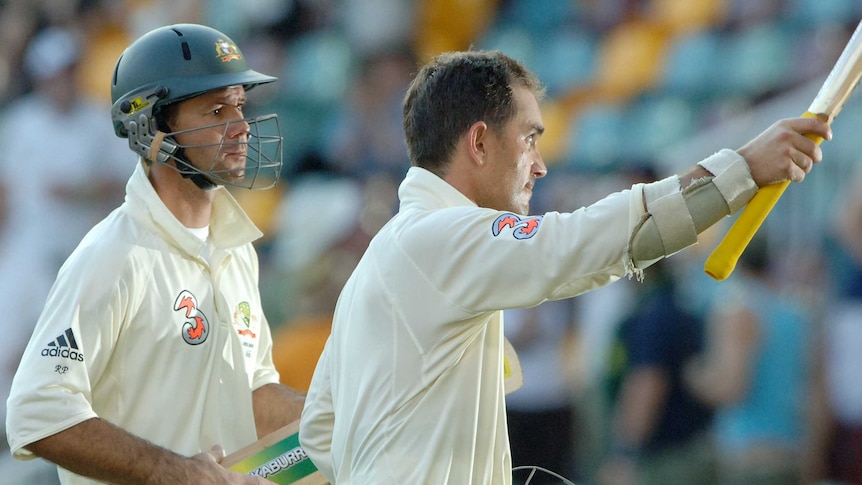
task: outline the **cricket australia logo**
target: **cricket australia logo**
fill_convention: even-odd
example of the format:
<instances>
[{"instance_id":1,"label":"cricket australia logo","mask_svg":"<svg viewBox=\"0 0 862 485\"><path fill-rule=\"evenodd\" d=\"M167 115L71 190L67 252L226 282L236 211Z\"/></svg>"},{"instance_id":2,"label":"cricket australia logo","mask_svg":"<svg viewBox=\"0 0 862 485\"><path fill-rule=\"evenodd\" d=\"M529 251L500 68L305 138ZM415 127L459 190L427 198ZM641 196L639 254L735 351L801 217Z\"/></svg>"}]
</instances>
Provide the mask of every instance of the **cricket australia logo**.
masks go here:
<instances>
[{"instance_id":1,"label":"cricket australia logo","mask_svg":"<svg viewBox=\"0 0 862 485\"><path fill-rule=\"evenodd\" d=\"M221 59L222 62L230 62L228 61L243 59L236 45L223 39L218 39L215 44L216 52L217 56Z\"/></svg>"},{"instance_id":2,"label":"cricket australia logo","mask_svg":"<svg viewBox=\"0 0 862 485\"><path fill-rule=\"evenodd\" d=\"M240 336L248 336L252 338L256 338L256 334L252 331L251 326L252 317L251 313L250 304L246 301L244 301L239 303L233 316L234 318L234 325L240 328L237 331Z\"/></svg>"},{"instance_id":3,"label":"cricket australia logo","mask_svg":"<svg viewBox=\"0 0 862 485\"><path fill-rule=\"evenodd\" d=\"M207 317L200 311L196 297L187 290L183 290L178 296L174 305L174 311L183 311L185 321L182 327L182 337L185 342L191 345L198 345L202 343L207 339L209 332L209 323Z\"/></svg>"},{"instance_id":4,"label":"cricket australia logo","mask_svg":"<svg viewBox=\"0 0 862 485\"><path fill-rule=\"evenodd\" d=\"M543 217L539 216L522 217L511 213L504 213L497 218L493 223L492 228L492 233L495 237L500 235L505 230L510 230L514 238L521 240L533 237L538 231L542 221Z\"/></svg>"}]
</instances>

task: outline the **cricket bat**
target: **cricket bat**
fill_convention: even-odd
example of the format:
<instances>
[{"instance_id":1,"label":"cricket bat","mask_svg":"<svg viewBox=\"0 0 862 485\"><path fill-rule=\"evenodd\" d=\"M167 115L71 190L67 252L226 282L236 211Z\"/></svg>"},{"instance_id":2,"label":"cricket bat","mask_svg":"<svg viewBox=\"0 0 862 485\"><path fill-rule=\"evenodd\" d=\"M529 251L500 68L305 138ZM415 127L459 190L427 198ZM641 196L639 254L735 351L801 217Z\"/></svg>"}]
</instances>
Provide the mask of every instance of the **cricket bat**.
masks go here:
<instances>
[{"instance_id":1,"label":"cricket bat","mask_svg":"<svg viewBox=\"0 0 862 485\"><path fill-rule=\"evenodd\" d=\"M255 475L262 477L277 484L310 485L325 485L330 482L320 473L302 448L299 442L299 419L265 436L259 440L227 456L221 461L221 465L239 473Z\"/></svg>"},{"instance_id":2,"label":"cricket bat","mask_svg":"<svg viewBox=\"0 0 862 485\"><path fill-rule=\"evenodd\" d=\"M734 270L739 258L767 216L789 185L789 180L760 188L752 200L748 203L723 239L706 260L704 269L707 274L718 281L726 279ZM862 76L862 22L860 22L808 109L802 116L819 118L830 124L841 110ZM824 139L813 135L808 137L820 144Z\"/></svg>"}]
</instances>

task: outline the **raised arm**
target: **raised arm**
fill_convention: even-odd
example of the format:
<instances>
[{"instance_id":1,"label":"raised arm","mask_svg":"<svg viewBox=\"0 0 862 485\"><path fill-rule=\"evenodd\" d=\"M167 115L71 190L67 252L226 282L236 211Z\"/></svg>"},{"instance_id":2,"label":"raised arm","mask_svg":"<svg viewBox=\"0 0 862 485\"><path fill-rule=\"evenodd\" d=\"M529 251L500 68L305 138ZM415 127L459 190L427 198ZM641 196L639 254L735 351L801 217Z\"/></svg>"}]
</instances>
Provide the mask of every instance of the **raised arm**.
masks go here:
<instances>
[{"instance_id":1,"label":"raised arm","mask_svg":"<svg viewBox=\"0 0 862 485\"><path fill-rule=\"evenodd\" d=\"M723 218L736 212L748 203L760 187L788 180L800 182L823 157L819 145L805 135L810 134L829 139L832 133L827 123L815 118L791 118L778 121L736 151L725 149L700 162L678 177L671 177L658 183L648 185L644 192L644 204L649 215L632 238L632 254L635 261L649 261L670 255L696 242L697 235ZM689 220L688 230L680 230L680 218Z\"/></svg>"}]
</instances>

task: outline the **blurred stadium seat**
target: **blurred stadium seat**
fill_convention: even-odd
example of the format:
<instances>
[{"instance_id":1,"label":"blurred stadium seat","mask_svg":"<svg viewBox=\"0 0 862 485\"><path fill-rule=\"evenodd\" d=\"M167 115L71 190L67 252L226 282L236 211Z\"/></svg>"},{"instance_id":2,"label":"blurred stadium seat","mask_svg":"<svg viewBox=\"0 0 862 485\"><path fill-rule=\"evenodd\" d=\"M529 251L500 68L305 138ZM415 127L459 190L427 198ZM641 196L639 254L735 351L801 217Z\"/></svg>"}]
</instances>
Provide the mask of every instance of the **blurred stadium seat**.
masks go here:
<instances>
[{"instance_id":1,"label":"blurred stadium seat","mask_svg":"<svg viewBox=\"0 0 862 485\"><path fill-rule=\"evenodd\" d=\"M687 34L714 27L725 18L727 5L724 0L650 0L646 7L646 18L652 22L667 29L668 33L674 36Z\"/></svg>"},{"instance_id":2,"label":"blurred stadium seat","mask_svg":"<svg viewBox=\"0 0 862 485\"><path fill-rule=\"evenodd\" d=\"M783 16L785 21L791 22L795 25L804 28L823 24L856 25L862 15L862 3L858 0L787 0L786 14Z\"/></svg>"},{"instance_id":3,"label":"blurred stadium seat","mask_svg":"<svg viewBox=\"0 0 862 485\"><path fill-rule=\"evenodd\" d=\"M669 48L661 80L663 88L673 94L684 97L691 101L700 101L707 100L717 95L717 87L723 80L721 60L722 56L721 37L713 30L703 30L678 37Z\"/></svg>"},{"instance_id":4,"label":"blurred stadium seat","mask_svg":"<svg viewBox=\"0 0 862 485\"><path fill-rule=\"evenodd\" d=\"M696 131L698 123L697 107L677 96L648 94L640 97L628 105L625 114L623 131L619 138L623 160L651 160L657 157L662 150L686 138Z\"/></svg>"},{"instance_id":5,"label":"blurred stadium seat","mask_svg":"<svg viewBox=\"0 0 862 485\"><path fill-rule=\"evenodd\" d=\"M612 170L623 154L623 145L621 141L626 129L625 105L597 102L584 107L573 115L566 138L567 146L563 156L565 164L568 168L579 170Z\"/></svg>"},{"instance_id":6,"label":"blurred stadium seat","mask_svg":"<svg viewBox=\"0 0 862 485\"><path fill-rule=\"evenodd\" d=\"M777 22L771 22L748 28L731 36L727 36L723 54L723 69L715 69L715 74L722 77L722 81L717 87L726 90L722 94L733 96L743 96L755 98L785 87L788 75L795 71L793 63L796 59L793 54L796 37Z\"/></svg>"},{"instance_id":7,"label":"blurred stadium seat","mask_svg":"<svg viewBox=\"0 0 862 485\"><path fill-rule=\"evenodd\" d=\"M532 67L532 61L535 57L535 51L533 39L526 30L518 26L508 25L500 25L492 28L477 42L475 47L485 50L499 50L530 67Z\"/></svg>"},{"instance_id":8,"label":"blurred stadium seat","mask_svg":"<svg viewBox=\"0 0 862 485\"><path fill-rule=\"evenodd\" d=\"M342 101L350 80L353 58L350 46L344 37L332 31L321 30L305 34L294 41L289 49L286 49L285 69L280 79L281 89L286 97L294 99L310 99L324 103L336 103Z\"/></svg>"},{"instance_id":9,"label":"blurred stadium seat","mask_svg":"<svg viewBox=\"0 0 862 485\"><path fill-rule=\"evenodd\" d=\"M553 97L575 86L587 84L592 81L596 71L598 39L591 33L571 29L551 33L543 39L542 48L537 49L532 59L528 64L547 87L549 95Z\"/></svg>"},{"instance_id":10,"label":"blurred stadium seat","mask_svg":"<svg viewBox=\"0 0 862 485\"><path fill-rule=\"evenodd\" d=\"M666 33L658 26L642 20L633 20L619 25L606 34L602 39L599 48L595 86L604 97L611 100L623 101L633 97L648 89L654 88L660 80L663 69L668 40Z\"/></svg>"},{"instance_id":11,"label":"blurred stadium seat","mask_svg":"<svg viewBox=\"0 0 862 485\"><path fill-rule=\"evenodd\" d=\"M524 29L532 36L544 36L550 33L566 29L579 24L582 6L583 2L554 0L510 0L502 4L495 21L495 25L516 25Z\"/></svg>"},{"instance_id":12,"label":"blurred stadium seat","mask_svg":"<svg viewBox=\"0 0 862 485\"><path fill-rule=\"evenodd\" d=\"M541 103L542 116L545 127L545 131L541 138L540 145L542 157L546 165L554 165L559 163L564 158L568 140L567 139L569 128L569 124L572 120L571 112L564 105L553 98L548 97Z\"/></svg>"},{"instance_id":13,"label":"blurred stadium seat","mask_svg":"<svg viewBox=\"0 0 862 485\"><path fill-rule=\"evenodd\" d=\"M423 62L432 56L448 51L468 49L472 44L494 21L498 0L421 0L416 3L415 50L417 57Z\"/></svg>"}]
</instances>

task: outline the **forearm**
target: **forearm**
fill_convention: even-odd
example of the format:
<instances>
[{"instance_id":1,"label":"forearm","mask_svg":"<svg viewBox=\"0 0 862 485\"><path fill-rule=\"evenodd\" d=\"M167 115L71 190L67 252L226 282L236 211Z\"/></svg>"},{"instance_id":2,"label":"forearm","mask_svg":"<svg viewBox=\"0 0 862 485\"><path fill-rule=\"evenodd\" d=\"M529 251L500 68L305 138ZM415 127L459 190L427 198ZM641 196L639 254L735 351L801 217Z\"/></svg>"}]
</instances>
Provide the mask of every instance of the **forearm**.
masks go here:
<instances>
[{"instance_id":1,"label":"forearm","mask_svg":"<svg viewBox=\"0 0 862 485\"><path fill-rule=\"evenodd\" d=\"M750 384L754 356L759 342L759 328L756 316L743 308L721 313L722 317L710 322L711 327L708 342L708 347L703 356L695 359L686 366L683 376L687 387L702 401L713 406L727 406L736 403L746 395ZM740 302L727 302L731 307L740 305Z\"/></svg>"},{"instance_id":2,"label":"forearm","mask_svg":"<svg viewBox=\"0 0 862 485\"><path fill-rule=\"evenodd\" d=\"M255 390L252 397L255 421L258 437L260 438L299 419L301 414L305 399L304 395L294 390L280 384L267 384Z\"/></svg>"},{"instance_id":3,"label":"forearm","mask_svg":"<svg viewBox=\"0 0 862 485\"><path fill-rule=\"evenodd\" d=\"M731 150L723 150L703 161L678 178L670 178L644 187L646 216L632 236L631 245L633 259L637 261L649 261L670 255L696 242L699 234L723 218L741 209L757 192L757 185L752 178L743 158Z\"/></svg>"},{"instance_id":4,"label":"forearm","mask_svg":"<svg viewBox=\"0 0 862 485\"><path fill-rule=\"evenodd\" d=\"M625 379L622 386L614 427L614 441L618 447L638 449L647 443L653 434L663 408L668 390L668 381L664 371L653 367L644 367L632 371Z\"/></svg>"},{"instance_id":5,"label":"forearm","mask_svg":"<svg viewBox=\"0 0 862 485\"><path fill-rule=\"evenodd\" d=\"M184 484L199 483L202 474L194 461L139 438L101 419L93 418L53 435L28 445L28 450L41 457L77 474L111 483Z\"/></svg>"}]
</instances>

